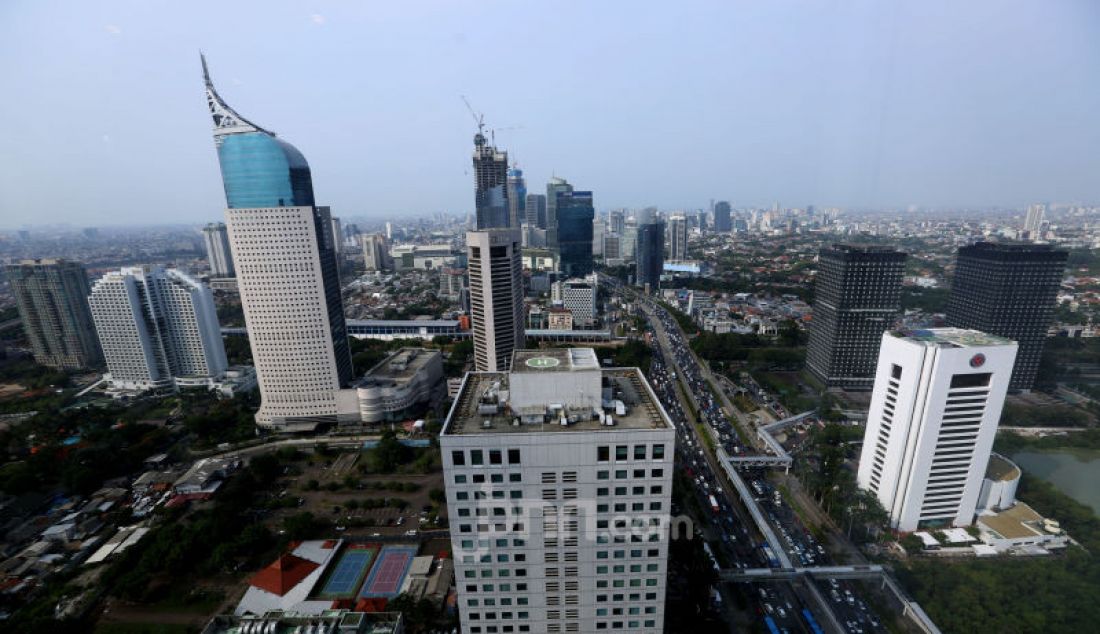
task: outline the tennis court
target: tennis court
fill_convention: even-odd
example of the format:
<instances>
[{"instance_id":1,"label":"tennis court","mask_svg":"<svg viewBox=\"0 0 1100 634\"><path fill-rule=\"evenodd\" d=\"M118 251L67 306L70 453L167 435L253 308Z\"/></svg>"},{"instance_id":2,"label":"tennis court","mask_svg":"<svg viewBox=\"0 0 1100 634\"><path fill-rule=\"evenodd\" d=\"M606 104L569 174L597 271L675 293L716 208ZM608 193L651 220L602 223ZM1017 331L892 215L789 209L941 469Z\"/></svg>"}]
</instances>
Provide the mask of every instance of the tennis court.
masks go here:
<instances>
[{"instance_id":1,"label":"tennis court","mask_svg":"<svg viewBox=\"0 0 1100 634\"><path fill-rule=\"evenodd\" d=\"M353 596L363 579L377 551L377 547L367 547L365 548L349 548L342 555L330 573L319 596L327 598L345 598Z\"/></svg>"},{"instance_id":2,"label":"tennis court","mask_svg":"<svg viewBox=\"0 0 1100 634\"><path fill-rule=\"evenodd\" d=\"M359 594L360 598L369 598L380 597L391 598L397 595L407 573L416 552L415 548L404 546L384 546Z\"/></svg>"}]
</instances>

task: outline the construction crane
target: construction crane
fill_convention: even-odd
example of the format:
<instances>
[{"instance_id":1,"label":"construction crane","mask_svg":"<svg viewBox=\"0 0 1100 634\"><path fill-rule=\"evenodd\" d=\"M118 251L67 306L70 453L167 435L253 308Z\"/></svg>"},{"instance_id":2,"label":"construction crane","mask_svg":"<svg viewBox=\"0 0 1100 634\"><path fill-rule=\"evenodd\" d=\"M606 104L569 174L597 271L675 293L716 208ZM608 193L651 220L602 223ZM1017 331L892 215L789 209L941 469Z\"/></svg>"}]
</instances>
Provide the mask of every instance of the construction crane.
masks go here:
<instances>
[{"instance_id":1,"label":"construction crane","mask_svg":"<svg viewBox=\"0 0 1100 634\"><path fill-rule=\"evenodd\" d=\"M475 111L469 101L464 95L459 95L462 99L473 118L478 128L478 134L482 136L485 126L484 119L484 115Z\"/></svg>"}]
</instances>

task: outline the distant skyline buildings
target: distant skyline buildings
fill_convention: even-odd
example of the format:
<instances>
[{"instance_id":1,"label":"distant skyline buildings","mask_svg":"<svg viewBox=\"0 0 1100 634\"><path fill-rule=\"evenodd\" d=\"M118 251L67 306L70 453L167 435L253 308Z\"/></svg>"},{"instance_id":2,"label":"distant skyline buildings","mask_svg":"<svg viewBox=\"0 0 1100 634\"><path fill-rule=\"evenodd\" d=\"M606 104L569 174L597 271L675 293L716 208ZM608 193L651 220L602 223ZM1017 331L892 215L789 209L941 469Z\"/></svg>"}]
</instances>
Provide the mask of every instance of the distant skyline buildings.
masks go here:
<instances>
[{"instance_id":1,"label":"distant skyline buildings","mask_svg":"<svg viewBox=\"0 0 1100 634\"><path fill-rule=\"evenodd\" d=\"M635 284L646 289L650 293L654 293L660 288L660 278L663 272L665 237L664 239L665 225L651 207L637 212L635 219L636 225L633 229L635 236L634 247L631 253L635 260ZM626 239L629 243L629 229Z\"/></svg>"},{"instance_id":2,"label":"distant skyline buildings","mask_svg":"<svg viewBox=\"0 0 1100 634\"><path fill-rule=\"evenodd\" d=\"M175 388L181 385L203 385L223 377L228 367L212 293L208 287L179 270L156 267L126 267L106 274L93 285L89 302L113 388L131 390Z\"/></svg>"},{"instance_id":3,"label":"distant skyline buildings","mask_svg":"<svg viewBox=\"0 0 1100 634\"><path fill-rule=\"evenodd\" d=\"M1065 272L1068 252L1043 244L1001 244L980 242L959 248L946 314L948 325L976 329L1016 341L1019 345L1009 389L1013 391L1031 390L1035 384L1049 325L1053 317L1057 294Z\"/></svg>"},{"instance_id":4,"label":"distant skyline buildings","mask_svg":"<svg viewBox=\"0 0 1100 634\"><path fill-rule=\"evenodd\" d=\"M6 266L5 271L18 312L35 361L41 365L64 371L78 370L98 366L102 361L102 354L88 300L91 288L84 266L78 262L62 259L22 260Z\"/></svg>"},{"instance_id":5,"label":"distant skyline buildings","mask_svg":"<svg viewBox=\"0 0 1100 634\"><path fill-rule=\"evenodd\" d=\"M876 364L882 333L893 326L894 319L900 311L901 283L907 254L888 247L840 244L821 249L814 285L813 319L810 325L806 365L811 374L825 386L859 390L871 389L874 384Z\"/></svg>"},{"instance_id":6,"label":"distant skyline buildings","mask_svg":"<svg viewBox=\"0 0 1100 634\"><path fill-rule=\"evenodd\" d=\"M547 229L547 199L545 194L532 194L528 193L526 197L525 205L524 209L526 218L525 222L530 227L535 227L541 229Z\"/></svg>"},{"instance_id":7,"label":"distant skyline buildings","mask_svg":"<svg viewBox=\"0 0 1100 634\"><path fill-rule=\"evenodd\" d=\"M727 233L732 230L731 215L731 204L727 201L717 201L714 206L714 231L722 233Z\"/></svg>"},{"instance_id":8,"label":"distant skyline buildings","mask_svg":"<svg viewBox=\"0 0 1100 634\"><path fill-rule=\"evenodd\" d=\"M521 169L513 167L508 170L507 175L508 200L509 216L509 226L515 228L520 227L522 223L526 222L526 214L525 210L527 194L526 182Z\"/></svg>"},{"instance_id":9,"label":"distant skyline buildings","mask_svg":"<svg viewBox=\"0 0 1100 634\"><path fill-rule=\"evenodd\" d=\"M548 247L556 251L558 247L558 235L559 229L556 210L557 193L573 192L573 186L563 178L555 176L548 181L546 186L547 222L547 237L546 242Z\"/></svg>"},{"instance_id":10,"label":"distant skyline buildings","mask_svg":"<svg viewBox=\"0 0 1100 634\"><path fill-rule=\"evenodd\" d=\"M669 260L678 261L687 259L688 229L688 220L683 214L677 214L670 217L666 225L666 231L668 243Z\"/></svg>"}]
</instances>

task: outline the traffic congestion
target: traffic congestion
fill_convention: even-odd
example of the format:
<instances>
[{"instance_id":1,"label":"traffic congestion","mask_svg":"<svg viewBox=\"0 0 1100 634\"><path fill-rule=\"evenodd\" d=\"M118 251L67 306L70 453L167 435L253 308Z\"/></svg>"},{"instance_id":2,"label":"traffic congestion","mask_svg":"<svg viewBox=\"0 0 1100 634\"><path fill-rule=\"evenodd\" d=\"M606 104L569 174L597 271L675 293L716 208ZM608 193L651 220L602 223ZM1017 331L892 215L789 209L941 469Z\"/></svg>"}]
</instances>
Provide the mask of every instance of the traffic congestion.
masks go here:
<instances>
[{"instance_id":1,"label":"traffic congestion","mask_svg":"<svg viewBox=\"0 0 1100 634\"><path fill-rule=\"evenodd\" d=\"M717 400L699 362L689 349L677 323L664 308L652 301L636 305L637 314L647 321L646 339L654 352L650 372L651 384L678 429L677 453L681 469L692 482L694 494L708 522L704 534L710 542L706 549L716 569L720 567L719 559L732 569L778 568L780 564L776 553L762 536L735 493L731 490L714 453L707 450L706 443L688 416L677 386L684 388L698 423L710 427L712 440L731 456L757 453L744 444ZM725 593L742 592L769 632L822 632L820 606L814 603L803 583L814 583L831 608L833 621L852 634L886 631L850 581L800 581L774 581L751 584L722 584L713 591L719 609L731 602L722 600ZM826 549L813 537L761 469L743 472L743 479L750 485L754 501L778 538L792 565L800 567L827 566L832 563ZM767 402L771 399L753 382L753 399ZM786 413L778 406L771 411Z\"/></svg>"}]
</instances>

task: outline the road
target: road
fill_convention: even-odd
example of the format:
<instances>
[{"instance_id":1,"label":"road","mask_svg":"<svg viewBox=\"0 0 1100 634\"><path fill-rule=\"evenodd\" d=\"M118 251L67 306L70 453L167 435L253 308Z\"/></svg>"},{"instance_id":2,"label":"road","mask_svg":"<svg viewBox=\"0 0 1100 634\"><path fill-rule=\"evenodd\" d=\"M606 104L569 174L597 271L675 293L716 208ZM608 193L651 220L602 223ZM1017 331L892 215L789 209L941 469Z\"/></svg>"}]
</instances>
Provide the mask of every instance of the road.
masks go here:
<instances>
[{"instance_id":1,"label":"road","mask_svg":"<svg viewBox=\"0 0 1100 634\"><path fill-rule=\"evenodd\" d=\"M756 452L753 447L742 445L730 422L730 416L742 423L746 432L752 429L747 420L729 401L724 384L691 351L678 325L663 308L648 300L639 300L637 304L650 325L655 357L653 381L661 386L658 392L674 420L689 422L680 426L681 465L695 484L702 508L715 507L711 523L720 529L721 550L733 563L732 567L741 569L779 566L779 554L767 548L739 500L734 497L730 483L701 433L723 448L730 456ZM778 631L810 631L801 612L807 607L827 629L856 633L884 631L881 624L850 583L833 579L819 588L805 587L802 583L774 582L743 587L756 604L761 619L771 620ZM762 471L746 472L744 477L757 495L752 502L761 509L767 521L766 527L774 530L786 556L797 566L821 566L833 563L821 544L816 541ZM698 411L700 426L683 412L691 409ZM755 442L755 433L744 433L748 441ZM690 404L690 408L680 406L681 398ZM815 600L814 596L822 597L828 606ZM720 388L716 395L711 387Z\"/></svg>"}]
</instances>

